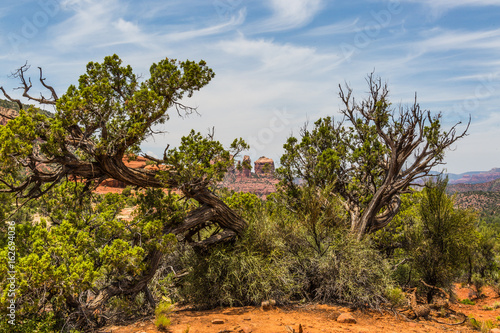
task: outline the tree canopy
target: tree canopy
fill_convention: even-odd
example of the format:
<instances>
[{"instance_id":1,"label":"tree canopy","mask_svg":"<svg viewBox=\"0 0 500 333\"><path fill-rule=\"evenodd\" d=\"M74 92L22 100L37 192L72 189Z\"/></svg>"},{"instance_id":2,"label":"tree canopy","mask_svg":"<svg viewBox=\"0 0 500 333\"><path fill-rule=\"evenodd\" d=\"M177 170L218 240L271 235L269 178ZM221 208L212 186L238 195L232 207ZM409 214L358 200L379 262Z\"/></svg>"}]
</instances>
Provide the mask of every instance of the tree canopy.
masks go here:
<instances>
[{"instance_id":1,"label":"tree canopy","mask_svg":"<svg viewBox=\"0 0 500 333\"><path fill-rule=\"evenodd\" d=\"M468 127L461 133L456 132L457 124L447 131L441 130L441 114L433 115L430 111L421 109L416 99L412 105L395 107L390 103L388 87L372 74L367 77L369 96L359 102L353 98L351 87L341 87L339 95L343 105L340 121L330 117L318 119L311 130L305 125L300 134L300 138L290 137L284 146L285 152L281 159L281 166L278 170L283 188L293 197L297 197L302 188L297 184L296 179L302 179L306 186L328 188L332 196L340 198L350 216L351 231L361 237L366 234L374 232L386 226L397 213L401 203L400 195L408 191L411 185L415 185L417 180L427 176L433 167L442 164L445 150L465 135Z\"/></svg>"},{"instance_id":2,"label":"tree canopy","mask_svg":"<svg viewBox=\"0 0 500 333\"><path fill-rule=\"evenodd\" d=\"M135 74L130 66L123 66L121 59L116 55L106 57L102 63L89 62L86 73L80 76L78 86L71 85L65 94L59 98L53 87L47 84L40 68L40 82L50 93L50 97L33 97L30 92L32 85L31 80L25 76L30 66L24 65L13 74L20 80L24 98L45 105L54 105L55 113L51 116L39 112L33 107L25 108L21 102L10 97L2 87L5 96L19 105L21 114L0 129L0 180L6 187L0 191L16 193L19 198L38 198L64 179L78 180L86 183L87 188L97 185L106 179L111 178L129 185L147 188L175 188L181 190L185 196L199 201L200 207L186 218L185 224L169 231L176 233L195 232L211 223L217 224L223 228L221 235L209 241L219 241L233 237L245 228L246 223L209 190L208 186L220 179L232 162L230 153L210 135L205 137L198 133L192 132L184 138L180 147L169 150L167 145L163 159L149 158L162 167L152 170L133 169L124 164L124 159L127 155L140 153L140 144L155 131L153 127L168 120L170 116L169 110L173 109L180 115L195 112L195 108L183 105L183 97L189 97L211 81L215 74L203 60L197 63L189 60L181 62L167 58L151 66L149 78L142 80ZM240 138L231 145L234 155L248 146Z\"/></svg>"}]
</instances>

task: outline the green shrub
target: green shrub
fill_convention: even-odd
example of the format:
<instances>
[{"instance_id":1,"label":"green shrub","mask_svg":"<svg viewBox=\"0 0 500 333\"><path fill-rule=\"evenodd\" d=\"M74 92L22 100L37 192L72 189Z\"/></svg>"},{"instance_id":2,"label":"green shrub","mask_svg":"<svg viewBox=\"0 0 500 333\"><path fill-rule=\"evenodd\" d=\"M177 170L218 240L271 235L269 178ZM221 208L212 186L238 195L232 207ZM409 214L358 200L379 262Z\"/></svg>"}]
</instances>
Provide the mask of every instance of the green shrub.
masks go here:
<instances>
[{"instance_id":1,"label":"green shrub","mask_svg":"<svg viewBox=\"0 0 500 333\"><path fill-rule=\"evenodd\" d=\"M406 299L405 294L402 290L402 289L398 287L393 287L395 288L389 288L386 293L385 295L389 303L392 307L397 307L401 306L405 304L407 300Z\"/></svg>"},{"instance_id":2,"label":"green shrub","mask_svg":"<svg viewBox=\"0 0 500 333\"><path fill-rule=\"evenodd\" d=\"M167 330L169 326L170 328L171 322L171 318L170 320L169 316L173 309L173 305L171 303L167 302L162 302L157 305L157 306L155 310L156 319L155 320L155 324L159 330Z\"/></svg>"},{"instance_id":3,"label":"green shrub","mask_svg":"<svg viewBox=\"0 0 500 333\"><path fill-rule=\"evenodd\" d=\"M468 305L473 305L477 304L475 302L470 300L471 299L465 298L467 299L463 299L459 301L461 304Z\"/></svg>"},{"instance_id":4,"label":"green shrub","mask_svg":"<svg viewBox=\"0 0 500 333\"><path fill-rule=\"evenodd\" d=\"M393 286L388 265L368 241L358 241L352 235L339 231L331 242L325 255L307 258L298 262L301 269L302 285L313 300L324 302L343 303L358 307L369 307L374 308L387 301L384 299L385 292Z\"/></svg>"},{"instance_id":5,"label":"green shrub","mask_svg":"<svg viewBox=\"0 0 500 333\"><path fill-rule=\"evenodd\" d=\"M288 266L284 258L276 251L266 254L259 252L254 249L246 249L242 246L231 247L224 245L211 250L209 254L198 254L192 251L186 252L185 262L191 269L180 290L180 294L186 301L210 307L221 306L232 306L255 305L264 300L272 298L280 302L285 302L293 295L296 289L293 278L288 270Z\"/></svg>"},{"instance_id":6,"label":"green shrub","mask_svg":"<svg viewBox=\"0 0 500 333\"><path fill-rule=\"evenodd\" d=\"M167 196L157 190L156 207L163 206L163 218L144 214L131 221L120 220L117 216L124 206L125 198L118 194L109 194L102 196L82 195L83 183L64 183L56 187L43 198L43 212L48 215L48 221L43 218L38 224L28 220L18 220L15 227L16 237L16 319L29 327L29 331L58 331L67 332L71 329L94 327L104 324L103 317L80 311L86 306L91 290L97 290L113 284L122 285L147 274L151 266L149 259L153 253L168 253L173 247L175 240L172 235L166 235L161 232L170 223L175 223L178 217L176 208L178 197ZM134 315L132 309L148 308L141 291L130 294L112 297L106 309L116 318L123 314L130 317ZM8 294L7 281L8 274L6 233L2 233L0 237L2 246L0 250L0 314L6 315L7 305L11 298ZM145 313L135 310L135 315ZM153 195L148 192L142 196Z\"/></svg>"},{"instance_id":7,"label":"green shrub","mask_svg":"<svg viewBox=\"0 0 500 333\"><path fill-rule=\"evenodd\" d=\"M211 307L216 306L258 304L265 299L274 299L279 303L295 300L305 299L324 302L338 302L361 307L376 307L386 301L384 297L387 290L393 287L387 263L372 246L369 240L358 241L330 218L324 220L321 214L313 214L313 209L320 209L320 205L314 206L309 215L301 214L294 217L281 214L281 209L277 203L268 203L255 212L249 221L249 226L245 234L233 245L222 245L207 252L186 251L182 259L184 267L190 268L188 276L183 280L180 289L180 295L186 301ZM286 220L281 219L285 215Z\"/></svg>"},{"instance_id":8,"label":"green shrub","mask_svg":"<svg viewBox=\"0 0 500 333\"><path fill-rule=\"evenodd\" d=\"M491 320L483 321L478 320L473 317L469 317L469 325L475 330L479 331L483 333L488 333L492 330L491 329L495 327Z\"/></svg>"}]
</instances>

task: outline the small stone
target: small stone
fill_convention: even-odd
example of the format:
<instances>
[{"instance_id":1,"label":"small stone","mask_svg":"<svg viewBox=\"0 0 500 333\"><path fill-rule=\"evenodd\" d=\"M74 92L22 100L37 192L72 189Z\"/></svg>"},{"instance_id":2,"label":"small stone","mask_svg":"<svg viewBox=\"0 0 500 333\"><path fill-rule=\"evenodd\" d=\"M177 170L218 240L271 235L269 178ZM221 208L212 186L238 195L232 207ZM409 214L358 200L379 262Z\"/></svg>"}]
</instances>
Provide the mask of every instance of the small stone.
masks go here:
<instances>
[{"instance_id":1,"label":"small stone","mask_svg":"<svg viewBox=\"0 0 500 333\"><path fill-rule=\"evenodd\" d=\"M251 318L243 318L243 320L247 321L251 321Z\"/></svg>"},{"instance_id":2,"label":"small stone","mask_svg":"<svg viewBox=\"0 0 500 333\"><path fill-rule=\"evenodd\" d=\"M212 324L224 324L224 320L220 319L214 319L213 321L212 319Z\"/></svg>"},{"instance_id":3,"label":"small stone","mask_svg":"<svg viewBox=\"0 0 500 333\"><path fill-rule=\"evenodd\" d=\"M271 307L271 305L269 301L263 301L261 304L261 308L264 310L269 310Z\"/></svg>"},{"instance_id":4,"label":"small stone","mask_svg":"<svg viewBox=\"0 0 500 333\"><path fill-rule=\"evenodd\" d=\"M343 313L337 318L337 322L342 323L351 323L355 324L356 323L356 319L353 317L351 313Z\"/></svg>"},{"instance_id":5,"label":"small stone","mask_svg":"<svg viewBox=\"0 0 500 333\"><path fill-rule=\"evenodd\" d=\"M494 328L490 330L490 333L500 333L500 329L498 328Z\"/></svg>"}]
</instances>

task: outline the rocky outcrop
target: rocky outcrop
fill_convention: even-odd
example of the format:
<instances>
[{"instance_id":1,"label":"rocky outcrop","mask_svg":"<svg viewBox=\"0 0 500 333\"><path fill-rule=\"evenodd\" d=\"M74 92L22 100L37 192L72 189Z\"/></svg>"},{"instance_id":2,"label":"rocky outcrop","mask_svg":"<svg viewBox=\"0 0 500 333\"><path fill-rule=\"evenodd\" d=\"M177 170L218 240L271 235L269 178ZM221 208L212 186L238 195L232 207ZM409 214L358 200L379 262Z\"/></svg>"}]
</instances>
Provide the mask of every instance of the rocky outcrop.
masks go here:
<instances>
[{"instance_id":1,"label":"rocky outcrop","mask_svg":"<svg viewBox=\"0 0 500 333\"><path fill-rule=\"evenodd\" d=\"M271 159L264 156L261 156L254 164L254 168L255 174L260 175L273 175L275 170L274 161Z\"/></svg>"},{"instance_id":2,"label":"rocky outcrop","mask_svg":"<svg viewBox=\"0 0 500 333\"><path fill-rule=\"evenodd\" d=\"M249 156L247 155L245 155L241 164L241 172L243 177L250 177L251 175L251 160Z\"/></svg>"},{"instance_id":3,"label":"rocky outcrop","mask_svg":"<svg viewBox=\"0 0 500 333\"><path fill-rule=\"evenodd\" d=\"M252 193L264 199L271 193L276 192L276 186L279 181L274 176L275 169L273 160L269 158L263 157L259 158L254 164L254 172L251 172L251 161L249 156L244 156L243 161L238 161L236 169L230 169L223 181L219 184L221 187L225 187L233 191L238 192Z\"/></svg>"},{"instance_id":4,"label":"rocky outcrop","mask_svg":"<svg viewBox=\"0 0 500 333\"><path fill-rule=\"evenodd\" d=\"M18 114L19 113L15 110L2 107L0 107L0 125L4 125L8 122L9 118L15 118Z\"/></svg>"}]
</instances>

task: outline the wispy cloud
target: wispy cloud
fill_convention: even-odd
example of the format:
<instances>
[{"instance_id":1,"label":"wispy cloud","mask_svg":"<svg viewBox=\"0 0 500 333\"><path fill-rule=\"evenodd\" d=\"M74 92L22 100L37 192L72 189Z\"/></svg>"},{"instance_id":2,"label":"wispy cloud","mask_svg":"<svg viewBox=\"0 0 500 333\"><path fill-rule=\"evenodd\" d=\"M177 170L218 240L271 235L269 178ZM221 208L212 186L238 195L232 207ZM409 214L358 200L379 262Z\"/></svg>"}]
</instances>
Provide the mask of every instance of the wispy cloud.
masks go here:
<instances>
[{"instance_id":1,"label":"wispy cloud","mask_svg":"<svg viewBox=\"0 0 500 333\"><path fill-rule=\"evenodd\" d=\"M422 40L413 44L413 47L421 53L450 51L457 50L474 50L487 49L500 50L500 29L476 31L452 31L441 29L434 29L425 33L426 37Z\"/></svg>"},{"instance_id":2,"label":"wispy cloud","mask_svg":"<svg viewBox=\"0 0 500 333\"><path fill-rule=\"evenodd\" d=\"M431 12L426 13L435 19L439 18L445 13L456 8L465 7L475 7L496 6L500 6L500 1L494 0L400 0L401 2L412 3L420 4L430 8Z\"/></svg>"},{"instance_id":3,"label":"wispy cloud","mask_svg":"<svg viewBox=\"0 0 500 333\"><path fill-rule=\"evenodd\" d=\"M357 25L359 18L354 19L346 20L334 23L335 24L326 25L312 29L307 31L304 35L309 36L323 36L341 34L346 34L356 32L361 30Z\"/></svg>"},{"instance_id":4,"label":"wispy cloud","mask_svg":"<svg viewBox=\"0 0 500 333\"><path fill-rule=\"evenodd\" d=\"M104 40L116 40L118 30L116 24L120 14L124 9L120 4L118 0L101 1L91 0L68 0L61 3L68 8L70 8L72 15L62 22L54 26L50 29L53 36L55 37L53 45L61 50L70 50L76 47L81 47L82 45L97 44Z\"/></svg>"},{"instance_id":5,"label":"wispy cloud","mask_svg":"<svg viewBox=\"0 0 500 333\"><path fill-rule=\"evenodd\" d=\"M266 32L277 31L281 31L295 29L304 26L310 22L322 7L322 0L270 0L269 4L273 13L272 17L263 22L259 23L258 31Z\"/></svg>"},{"instance_id":6,"label":"wispy cloud","mask_svg":"<svg viewBox=\"0 0 500 333\"><path fill-rule=\"evenodd\" d=\"M264 154L278 161L287 135L298 130L306 119L313 121L321 116L336 115L341 105L337 95L339 83L348 82L358 99L366 96L366 74L375 70L390 86L392 103L411 103L416 91L422 106L436 112L442 111L447 124L472 116L471 135L458 144L458 151L450 154L450 172L500 167L499 154L491 154L491 142L499 141L500 76L491 77L492 73L500 73L500 27L497 18L500 13L500 0L368 0L347 2L318 0L280 0L258 1L230 0L143 0L18 0L0 4L0 45L4 51L0 56L0 84L6 86L16 98L21 91L11 89L18 83L7 79L7 75L26 60L33 65L36 78L36 66L43 67L45 76L61 95L84 72L87 61L101 61L105 55L116 53L139 74L146 78L151 64L165 57L196 60L203 59L215 70L216 78L186 103L198 107L202 117L191 117L186 120L171 119L164 128L169 134L145 145L144 149L160 155L166 141L173 145L192 128L202 132L215 125L217 137L227 144L234 137L252 138L262 134L260 156ZM286 127L274 132L274 111L287 109ZM15 33L24 39L15 53L9 34ZM355 51L348 58L341 48L344 43ZM41 3L60 4L49 13ZM399 4L397 13L389 11L393 3ZM49 17L42 25L39 19L44 15ZM37 30L28 37L22 31Z\"/></svg>"},{"instance_id":7,"label":"wispy cloud","mask_svg":"<svg viewBox=\"0 0 500 333\"><path fill-rule=\"evenodd\" d=\"M302 46L298 46L286 43L277 43L270 39L248 39L241 35L235 39L223 41L218 44L221 50L229 54L244 58L245 57L250 57L258 61L261 65L260 70L263 71L279 72L287 76L293 73L303 71L304 68L315 69L323 72L326 70L331 69L336 65L340 64L341 59L338 55L318 52L315 48Z\"/></svg>"},{"instance_id":8,"label":"wispy cloud","mask_svg":"<svg viewBox=\"0 0 500 333\"><path fill-rule=\"evenodd\" d=\"M229 31L234 29L245 21L246 12L245 8L238 11L237 16L232 16L229 21L200 29L191 30L178 32L165 35L164 36L165 39L172 41L184 40L208 36L218 34Z\"/></svg>"},{"instance_id":9,"label":"wispy cloud","mask_svg":"<svg viewBox=\"0 0 500 333\"><path fill-rule=\"evenodd\" d=\"M466 6L470 6L474 7L481 6L500 6L499 1L495 0L401 0L399 1L406 2L419 3L427 5L434 7L448 8L452 8Z\"/></svg>"}]
</instances>

